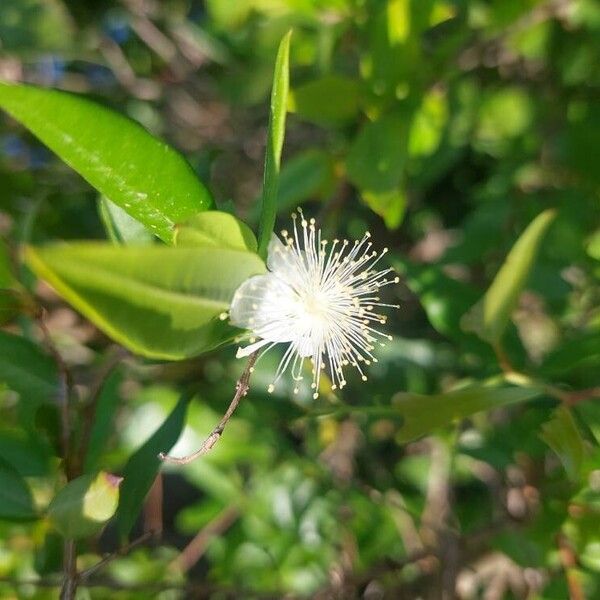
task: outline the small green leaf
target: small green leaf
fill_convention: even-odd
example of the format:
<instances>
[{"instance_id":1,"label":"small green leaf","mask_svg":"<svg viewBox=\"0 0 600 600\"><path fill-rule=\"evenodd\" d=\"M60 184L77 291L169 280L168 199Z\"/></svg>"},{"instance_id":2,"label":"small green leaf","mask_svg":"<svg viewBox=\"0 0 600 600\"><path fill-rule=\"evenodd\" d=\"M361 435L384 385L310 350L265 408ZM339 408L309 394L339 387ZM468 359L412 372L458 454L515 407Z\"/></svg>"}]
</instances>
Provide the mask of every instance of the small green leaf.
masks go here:
<instances>
[{"instance_id":1,"label":"small green leaf","mask_svg":"<svg viewBox=\"0 0 600 600\"><path fill-rule=\"evenodd\" d=\"M47 509L48 518L60 533L67 538L80 538L87 537L96 533L102 529L107 521L115 514L119 501L119 488L123 479L104 471L97 474L86 474L71 481L56 494Z\"/></svg>"},{"instance_id":2,"label":"small green leaf","mask_svg":"<svg viewBox=\"0 0 600 600\"><path fill-rule=\"evenodd\" d=\"M483 339L494 345L498 342L504 331L535 261L541 243L546 232L556 215L555 210L546 210L535 218L529 225L514 245L498 273L482 300L472 307L463 320L463 325L465 329L474 331Z\"/></svg>"},{"instance_id":3,"label":"small green leaf","mask_svg":"<svg viewBox=\"0 0 600 600\"><path fill-rule=\"evenodd\" d=\"M576 423L570 411L565 406L560 406L554 413L552 418L542 426L541 439L546 442L551 449L557 454L561 461L570 480L576 482L580 480L582 472L582 467L585 455L584 443Z\"/></svg>"},{"instance_id":4,"label":"small green leaf","mask_svg":"<svg viewBox=\"0 0 600 600\"><path fill-rule=\"evenodd\" d=\"M456 420L464 418L476 413L511 404L526 401L540 395L542 391L534 388L514 387L495 388L479 386L475 386L442 394L430 395L424 395L402 392L395 395L392 400L394 407L403 418L403 424L397 436L399 443L405 443L427 434Z\"/></svg>"},{"instance_id":5,"label":"small green leaf","mask_svg":"<svg viewBox=\"0 0 600 600\"><path fill-rule=\"evenodd\" d=\"M118 517L118 530L121 537L126 537L133 527L148 493L159 470L160 462L157 455L162 452L168 452L177 441L184 427L187 410L191 395L184 394L165 421L129 459L123 471L125 480L117 513Z\"/></svg>"},{"instance_id":6,"label":"small green leaf","mask_svg":"<svg viewBox=\"0 0 600 600\"><path fill-rule=\"evenodd\" d=\"M19 394L19 411L26 425L33 426L35 413L40 404L50 401L56 393L58 380L55 364L52 359L41 351L39 347L22 337L0 331L0 381Z\"/></svg>"},{"instance_id":7,"label":"small green leaf","mask_svg":"<svg viewBox=\"0 0 600 600\"><path fill-rule=\"evenodd\" d=\"M65 299L112 338L134 352L149 357L176 360L200 354L232 339L238 331L217 318L227 310L234 292L246 278L265 272L265 265L255 253L217 248L172 248L158 245L121 247L102 243L74 243L27 249L26 260L37 275L47 280Z\"/></svg>"},{"instance_id":8,"label":"small green leaf","mask_svg":"<svg viewBox=\"0 0 600 600\"><path fill-rule=\"evenodd\" d=\"M146 245L152 243L155 239L151 232L141 223L116 204L104 197L98 198L98 211L108 236L110 240L117 244L126 245Z\"/></svg>"},{"instance_id":9,"label":"small green leaf","mask_svg":"<svg viewBox=\"0 0 600 600\"><path fill-rule=\"evenodd\" d=\"M60 91L13 84L0 83L0 106L26 127L101 193L142 223L167 243L172 240L173 226L197 213L212 207L213 201L184 158L169 146L151 135L137 123L113 111L82 97Z\"/></svg>"},{"instance_id":10,"label":"small green leaf","mask_svg":"<svg viewBox=\"0 0 600 600\"><path fill-rule=\"evenodd\" d=\"M36 519L38 515L36 513L31 492L26 482L18 472L4 460L0 459L0 519L22 521Z\"/></svg>"},{"instance_id":11,"label":"small green leaf","mask_svg":"<svg viewBox=\"0 0 600 600\"><path fill-rule=\"evenodd\" d=\"M290 94L288 105L290 112L295 112L301 117L319 124L339 124L356 118L359 108L359 88L358 81L350 78L337 75L330 75L314 80L295 88Z\"/></svg>"},{"instance_id":12,"label":"small green leaf","mask_svg":"<svg viewBox=\"0 0 600 600\"><path fill-rule=\"evenodd\" d=\"M268 246L274 226L276 217L281 155L285 133L285 126L289 87L289 52L292 31L289 31L280 42L275 65L270 106L270 114L264 170L261 215L259 229L259 255L264 259L266 255Z\"/></svg>"},{"instance_id":13,"label":"small green leaf","mask_svg":"<svg viewBox=\"0 0 600 600\"><path fill-rule=\"evenodd\" d=\"M175 238L175 245L182 247L216 247L255 252L257 251L257 241L251 229L245 224L229 213L218 211L207 211L194 216L184 223L176 227Z\"/></svg>"}]
</instances>

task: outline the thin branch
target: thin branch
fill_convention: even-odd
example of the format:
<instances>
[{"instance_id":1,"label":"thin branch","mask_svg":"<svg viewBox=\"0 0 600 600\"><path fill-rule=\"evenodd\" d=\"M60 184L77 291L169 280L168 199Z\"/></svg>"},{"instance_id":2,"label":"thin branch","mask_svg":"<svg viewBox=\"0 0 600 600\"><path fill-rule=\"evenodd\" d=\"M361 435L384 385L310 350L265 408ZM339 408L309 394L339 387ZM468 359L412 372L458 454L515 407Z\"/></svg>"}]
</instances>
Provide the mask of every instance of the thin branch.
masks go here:
<instances>
[{"instance_id":1,"label":"thin branch","mask_svg":"<svg viewBox=\"0 0 600 600\"><path fill-rule=\"evenodd\" d=\"M577 558L574 551L566 537L561 533L558 537L557 542L559 553L560 561L565 573L566 578L569 591L569 596L570 600L585 600L585 594L576 570L577 566Z\"/></svg>"},{"instance_id":2,"label":"thin branch","mask_svg":"<svg viewBox=\"0 0 600 600\"><path fill-rule=\"evenodd\" d=\"M176 559L173 560L170 566L184 573L188 571L197 563L204 554L207 548L209 543L214 537L223 533L232 526L239 516L239 509L235 506L230 506L220 513L198 532L191 542L183 549Z\"/></svg>"},{"instance_id":3,"label":"thin branch","mask_svg":"<svg viewBox=\"0 0 600 600\"><path fill-rule=\"evenodd\" d=\"M146 543L156 536L154 531L148 531L138 538L112 553L105 556L96 564L83 571L79 575L79 580L83 582L100 570L108 564L118 558L126 555L134 549Z\"/></svg>"},{"instance_id":4,"label":"thin branch","mask_svg":"<svg viewBox=\"0 0 600 600\"><path fill-rule=\"evenodd\" d=\"M181 458L170 456L164 453L159 453L158 458L163 461L174 464L183 465L187 464L208 453L214 447L221 437L226 426L242 399L247 393L249 389L249 381L254 368L258 353L254 352L249 357L245 368L236 386L236 392L226 412L218 424L204 441L197 451L187 456Z\"/></svg>"},{"instance_id":5,"label":"thin branch","mask_svg":"<svg viewBox=\"0 0 600 600\"><path fill-rule=\"evenodd\" d=\"M60 600L75 600L78 585L77 564L76 566L77 554L76 545L75 541L71 539L67 539L64 544L63 579L60 595Z\"/></svg>"}]
</instances>

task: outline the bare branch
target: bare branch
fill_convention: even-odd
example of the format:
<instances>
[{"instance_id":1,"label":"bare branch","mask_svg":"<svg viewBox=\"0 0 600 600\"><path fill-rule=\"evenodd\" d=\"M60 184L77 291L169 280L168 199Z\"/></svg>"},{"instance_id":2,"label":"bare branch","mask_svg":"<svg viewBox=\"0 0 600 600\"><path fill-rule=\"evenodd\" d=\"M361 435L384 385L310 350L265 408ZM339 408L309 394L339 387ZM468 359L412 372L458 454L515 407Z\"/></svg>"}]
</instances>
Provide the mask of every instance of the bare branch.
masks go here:
<instances>
[{"instance_id":1,"label":"bare branch","mask_svg":"<svg viewBox=\"0 0 600 600\"><path fill-rule=\"evenodd\" d=\"M250 355L246 366L236 386L236 392L226 412L218 424L204 441L197 451L187 456L181 458L170 456L164 453L159 453L158 458L163 461L174 464L185 465L208 453L214 447L221 437L226 426L242 399L247 394L249 387L249 382L257 357L257 352Z\"/></svg>"}]
</instances>

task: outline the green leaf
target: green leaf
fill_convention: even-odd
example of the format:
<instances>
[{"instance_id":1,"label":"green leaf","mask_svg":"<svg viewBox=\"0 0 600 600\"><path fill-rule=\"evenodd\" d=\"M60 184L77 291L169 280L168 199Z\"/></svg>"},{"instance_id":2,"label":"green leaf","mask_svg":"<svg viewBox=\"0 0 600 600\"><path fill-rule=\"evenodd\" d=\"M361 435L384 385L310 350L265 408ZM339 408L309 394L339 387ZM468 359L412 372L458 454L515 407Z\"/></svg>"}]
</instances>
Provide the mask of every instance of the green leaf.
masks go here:
<instances>
[{"instance_id":1,"label":"green leaf","mask_svg":"<svg viewBox=\"0 0 600 600\"><path fill-rule=\"evenodd\" d=\"M26 303L22 294L15 290L5 289L0 289L0 326L5 324L11 321L25 309Z\"/></svg>"},{"instance_id":2,"label":"green leaf","mask_svg":"<svg viewBox=\"0 0 600 600\"><path fill-rule=\"evenodd\" d=\"M113 425L116 418L118 409L121 399L119 392L119 387L122 381L122 376L117 372L113 372L105 382L98 398L93 424L90 434L89 443L84 460L84 470L86 473L94 471L98 469L101 457L110 436L114 431Z\"/></svg>"},{"instance_id":3,"label":"green leaf","mask_svg":"<svg viewBox=\"0 0 600 600\"><path fill-rule=\"evenodd\" d=\"M217 318L228 308L234 292L248 277L265 272L265 265L256 254L237 250L214 248L171 248L163 246L121 247L107 244L82 242L27 249L26 260L37 275L47 280L66 300L112 338L134 352L149 357L176 360L200 354L233 338L238 331Z\"/></svg>"},{"instance_id":4,"label":"green leaf","mask_svg":"<svg viewBox=\"0 0 600 600\"><path fill-rule=\"evenodd\" d=\"M582 472L582 467L585 455L585 450L583 440L575 421L570 411L565 406L560 406L554 413L552 418L542 426L541 439L546 442L551 449L557 454L561 461L570 480L576 482L580 480Z\"/></svg>"},{"instance_id":5,"label":"green leaf","mask_svg":"<svg viewBox=\"0 0 600 600\"><path fill-rule=\"evenodd\" d=\"M485 295L465 316L463 320L463 325L465 329L474 331L483 339L492 344L498 343L504 331L535 261L541 243L546 232L556 215L555 210L546 210L535 218L526 229L514 245Z\"/></svg>"},{"instance_id":6,"label":"green leaf","mask_svg":"<svg viewBox=\"0 0 600 600\"><path fill-rule=\"evenodd\" d=\"M270 115L264 169L261 215L259 227L259 255L264 259L266 255L268 246L274 226L276 217L281 155L285 133L286 114L288 101L289 81L289 52L292 31L289 31L280 42L275 64L270 106Z\"/></svg>"},{"instance_id":7,"label":"green leaf","mask_svg":"<svg viewBox=\"0 0 600 600\"><path fill-rule=\"evenodd\" d=\"M257 241L251 229L245 224L229 213L218 211L207 211L198 214L176 228L175 237L175 245L182 247L216 247L255 252L257 251Z\"/></svg>"},{"instance_id":8,"label":"green leaf","mask_svg":"<svg viewBox=\"0 0 600 600\"><path fill-rule=\"evenodd\" d=\"M137 123L111 110L82 97L63 92L29 86L0 83L0 106L26 127L101 193L123 209L166 242L172 241L174 224L181 222L195 214L213 207L213 201L184 158L169 146L151 135Z\"/></svg>"},{"instance_id":9,"label":"green leaf","mask_svg":"<svg viewBox=\"0 0 600 600\"><path fill-rule=\"evenodd\" d=\"M22 337L0 331L0 381L19 394L19 410L26 425L33 426L35 413L40 404L50 401L56 393L58 380L55 364L52 359L41 351L39 347Z\"/></svg>"},{"instance_id":10,"label":"green leaf","mask_svg":"<svg viewBox=\"0 0 600 600\"><path fill-rule=\"evenodd\" d=\"M391 114L380 118L376 121L365 124L351 146L346 162L348 179L362 191L374 193L387 193L395 189L400 185L406 160L407 152L408 124L406 117L396 114Z\"/></svg>"},{"instance_id":11,"label":"green leaf","mask_svg":"<svg viewBox=\"0 0 600 600\"><path fill-rule=\"evenodd\" d=\"M115 243L123 245L147 245L153 242L155 238L150 231L148 231L144 225L132 217L123 209L106 198L100 197L98 200L98 210L109 239Z\"/></svg>"},{"instance_id":12,"label":"green leaf","mask_svg":"<svg viewBox=\"0 0 600 600\"><path fill-rule=\"evenodd\" d=\"M359 110L359 86L357 80L337 75L330 75L314 80L295 88L290 94L288 105L290 112L295 112L301 117L319 124L340 124L356 118Z\"/></svg>"},{"instance_id":13,"label":"green leaf","mask_svg":"<svg viewBox=\"0 0 600 600\"><path fill-rule=\"evenodd\" d=\"M0 288L8 288L15 282L8 248L5 242L0 237Z\"/></svg>"},{"instance_id":14,"label":"green leaf","mask_svg":"<svg viewBox=\"0 0 600 600\"><path fill-rule=\"evenodd\" d=\"M144 501L152 485L160 467L159 453L169 451L177 441L184 427L188 404L191 398L191 394L184 394L165 421L129 459L123 471L125 480L122 489L121 497L117 513L118 517L118 530L121 537L126 537L133 527L142 507Z\"/></svg>"},{"instance_id":15,"label":"green leaf","mask_svg":"<svg viewBox=\"0 0 600 600\"><path fill-rule=\"evenodd\" d=\"M34 506L31 492L26 482L18 472L4 460L0 459L0 519L22 521L35 519L37 516Z\"/></svg>"},{"instance_id":16,"label":"green leaf","mask_svg":"<svg viewBox=\"0 0 600 600\"><path fill-rule=\"evenodd\" d=\"M40 477L48 474L50 470L50 463L53 452L44 436L40 436L38 432L33 433L27 432L20 428L1 428L0 433L0 457L21 475L28 477Z\"/></svg>"},{"instance_id":17,"label":"green leaf","mask_svg":"<svg viewBox=\"0 0 600 600\"><path fill-rule=\"evenodd\" d=\"M403 418L403 424L397 436L399 443L405 443L427 434L456 420L464 418L481 411L491 410L498 407L529 400L540 395L542 391L534 388L514 387L497 388L478 386L466 388L442 394L430 395L424 395L402 392L395 395L392 400L394 408Z\"/></svg>"},{"instance_id":18,"label":"green leaf","mask_svg":"<svg viewBox=\"0 0 600 600\"><path fill-rule=\"evenodd\" d=\"M362 199L372 211L383 218L386 226L390 229L395 229L399 227L403 220L406 208L407 198L403 190L399 189L393 189L386 192L375 192L363 191L362 195Z\"/></svg>"},{"instance_id":19,"label":"green leaf","mask_svg":"<svg viewBox=\"0 0 600 600\"><path fill-rule=\"evenodd\" d=\"M47 509L48 518L56 528L64 537L77 539L90 536L102 529L107 521L115 514L119 501L119 488L123 479L105 472L83 475L71 481L56 494Z\"/></svg>"},{"instance_id":20,"label":"green leaf","mask_svg":"<svg viewBox=\"0 0 600 600\"><path fill-rule=\"evenodd\" d=\"M451 278L438 267L433 265L422 265L403 258L394 258L393 267L404 277L411 291L417 295L425 310L432 326L441 334L457 339L462 339L468 336L460 326L460 318L476 300L478 295L477 290L465 283ZM470 336L484 346L474 336Z\"/></svg>"},{"instance_id":21,"label":"green leaf","mask_svg":"<svg viewBox=\"0 0 600 600\"><path fill-rule=\"evenodd\" d=\"M346 169L349 180L360 190L363 201L377 214L381 216L390 230L396 228L401 224L406 206L406 196L401 187L407 155L408 123L406 117L396 114L382 117L376 121L365 124L350 148L346 161Z\"/></svg>"}]
</instances>

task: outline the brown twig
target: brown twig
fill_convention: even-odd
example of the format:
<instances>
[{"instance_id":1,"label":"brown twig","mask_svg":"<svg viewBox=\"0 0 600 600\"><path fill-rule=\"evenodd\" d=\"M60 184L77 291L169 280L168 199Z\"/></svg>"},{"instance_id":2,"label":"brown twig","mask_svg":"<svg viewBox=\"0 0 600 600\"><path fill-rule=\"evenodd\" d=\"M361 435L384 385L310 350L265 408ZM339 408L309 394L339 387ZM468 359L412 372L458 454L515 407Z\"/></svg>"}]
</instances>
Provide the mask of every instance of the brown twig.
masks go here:
<instances>
[{"instance_id":1,"label":"brown twig","mask_svg":"<svg viewBox=\"0 0 600 600\"><path fill-rule=\"evenodd\" d=\"M237 408L243 397L247 394L249 387L249 382L257 357L257 351L250 355L246 366L236 386L236 392L226 412L218 424L204 441L197 451L185 457L176 457L170 456L164 453L159 453L158 458L162 461L180 465L185 465L208 453L214 447L221 437L225 427Z\"/></svg>"},{"instance_id":2,"label":"brown twig","mask_svg":"<svg viewBox=\"0 0 600 600\"><path fill-rule=\"evenodd\" d=\"M230 506L220 513L204 527L203 527L193 539L170 564L170 568L175 568L179 571L185 573L197 563L206 551L209 543L214 537L223 533L236 521L239 515L239 509L235 506Z\"/></svg>"},{"instance_id":3,"label":"brown twig","mask_svg":"<svg viewBox=\"0 0 600 600\"><path fill-rule=\"evenodd\" d=\"M155 535L155 531L146 532L138 538L112 553L105 556L96 564L83 571L79 575L79 580L83 582L87 580L91 576L108 564L118 558L127 554L136 548L151 540Z\"/></svg>"},{"instance_id":4,"label":"brown twig","mask_svg":"<svg viewBox=\"0 0 600 600\"><path fill-rule=\"evenodd\" d=\"M78 584L77 563L76 565L77 556L76 545L75 541L71 539L66 539L64 545L63 574L63 580L60 595L60 600L74 600L75 598Z\"/></svg>"},{"instance_id":5,"label":"brown twig","mask_svg":"<svg viewBox=\"0 0 600 600\"><path fill-rule=\"evenodd\" d=\"M580 581L575 570L577 566L577 558L573 549L564 534L559 534L557 541L559 552L560 561L565 573L568 587L570 600L585 600L585 594Z\"/></svg>"}]
</instances>

